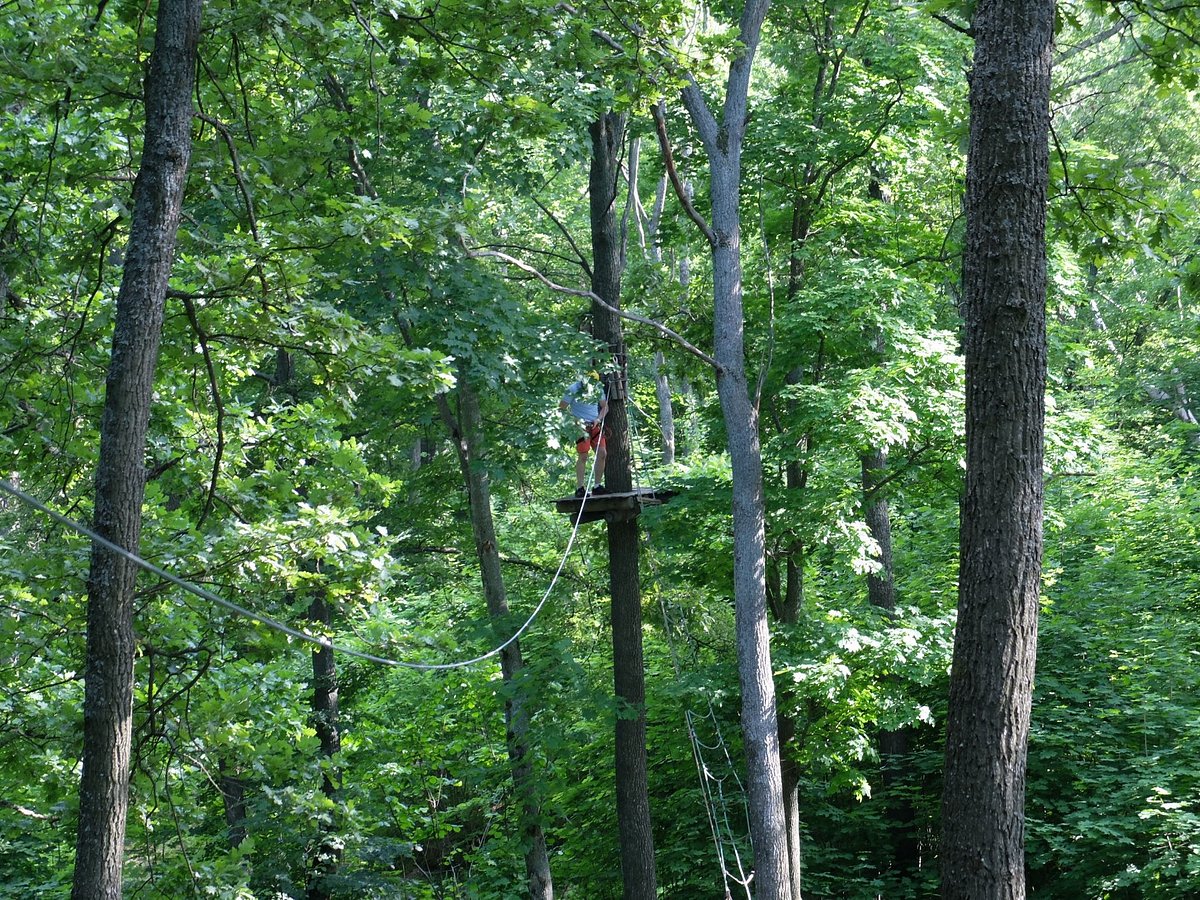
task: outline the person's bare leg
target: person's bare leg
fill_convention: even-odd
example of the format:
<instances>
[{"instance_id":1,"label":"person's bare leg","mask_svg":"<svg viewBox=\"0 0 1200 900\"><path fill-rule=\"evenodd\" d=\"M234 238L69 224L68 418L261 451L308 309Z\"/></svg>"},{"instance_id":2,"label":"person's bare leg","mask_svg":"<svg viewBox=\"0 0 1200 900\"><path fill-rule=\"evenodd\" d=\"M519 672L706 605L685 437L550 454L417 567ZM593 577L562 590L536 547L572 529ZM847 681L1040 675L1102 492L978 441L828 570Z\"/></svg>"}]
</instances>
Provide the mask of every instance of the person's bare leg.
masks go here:
<instances>
[{"instance_id":1,"label":"person's bare leg","mask_svg":"<svg viewBox=\"0 0 1200 900\"><path fill-rule=\"evenodd\" d=\"M577 488L585 487L587 471L587 459L588 453L585 449L584 451L577 451L576 474Z\"/></svg>"},{"instance_id":2,"label":"person's bare leg","mask_svg":"<svg viewBox=\"0 0 1200 900\"><path fill-rule=\"evenodd\" d=\"M606 461L606 447L604 443L600 443L596 450L597 456L595 466L594 484L603 484Z\"/></svg>"}]
</instances>

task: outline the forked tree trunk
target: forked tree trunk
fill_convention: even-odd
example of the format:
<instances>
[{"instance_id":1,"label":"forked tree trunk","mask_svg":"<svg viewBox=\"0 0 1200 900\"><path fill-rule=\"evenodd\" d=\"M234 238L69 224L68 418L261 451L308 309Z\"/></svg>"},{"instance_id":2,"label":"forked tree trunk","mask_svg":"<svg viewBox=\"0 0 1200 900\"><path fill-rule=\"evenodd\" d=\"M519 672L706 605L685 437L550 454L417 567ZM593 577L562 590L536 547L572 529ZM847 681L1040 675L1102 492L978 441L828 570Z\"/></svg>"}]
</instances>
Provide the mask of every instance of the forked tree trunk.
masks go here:
<instances>
[{"instance_id":1,"label":"forked tree trunk","mask_svg":"<svg viewBox=\"0 0 1200 900\"><path fill-rule=\"evenodd\" d=\"M958 617L950 684L940 852L943 896L949 900L1019 900L1025 896L1023 841L1026 757L1035 656L1042 545L1046 263L1045 228L1048 170L1049 91L1055 10L1053 0L981 0L974 15L975 53L970 83L971 116L966 198L967 232L964 257L966 389L966 483L962 505Z\"/></svg>"},{"instance_id":2,"label":"forked tree trunk","mask_svg":"<svg viewBox=\"0 0 1200 900\"><path fill-rule=\"evenodd\" d=\"M145 83L146 124L142 159L134 190L133 217L116 312L111 359L108 372L96 480L94 527L99 534L129 550L138 552L145 478L144 453L169 274L172 266L191 146L191 103L202 0L179 0L159 4L154 47ZM96 545L92 553L89 577L82 776L72 896L78 900L116 900L120 897L130 769L134 661L133 604L137 568L130 562Z\"/></svg>"},{"instance_id":3,"label":"forked tree trunk","mask_svg":"<svg viewBox=\"0 0 1200 900\"><path fill-rule=\"evenodd\" d=\"M657 896L654 848L648 793L646 742L646 723L639 560L638 525L636 519L614 519L607 522L614 663L614 689L619 704L616 725L616 796L625 900L651 900ZM625 117L608 112L590 126L593 148L589 184L593 260L592 291L610 305L619 308L622 270L615 208L621 150L625 132ZM625 400L625 355L620 318L593 302L594 337L607 344L620 370L608 377L609 399L606 421L608 457L605 480L611 492L632 491L631 450Z\"/></svg>"},{"instance_id":4,"label":"forked tree trunk","mask_svg":"<svg viewBox=\"0 0 1200 900\"><path fill-rule=\"evenodd\" d=\"M802 819L799 799L800 769L797 759L800 749L796 744L798 735L797 721L788 713L783 711L778 717L778 725L781 760L781 778L785 818L789 877L793 900L800 900L802 894L803 872ZM784 626L793 627L798 625L804 599L804 543L796 537L786 547L784 592L780 602L778 619ZM803 491L807 476L797 461L789 461L785 475L787 488L792 491ZM792 697L785 690L782 696L785 708L793 706Z\"/></svg>"},{"instance_id":5,"label":"forked tree trunk","mask_svg":"<svg viewBox=\"0 0 1200 900\"><path fill-rule=\"evenodd\" d=\"M718 366L717 387L727 434L733 479L734 593L736 638L742 706L741 721L747 771L747 788L755 866L755 895L766 900L793 900L789 870L774 684L769 642L765 576L765 519L762 465L757 409L745 374L740 225L741 150L744 135L751 68L769 4L768 0L750 0L743 9L738 34L740 45L730 65L724 104L719 121L715 118L695 82L683 91L684 102L704 145L710 168L711 227L708 236L712 254L714 286L714 357Z\"/></svg>"},{"instance_id":6,"label":"forked tree trunk","mask_svg":"<svg viewBox=\"0 0 1200 900\"><path fill-rule=\"evenodd\" d=\"M792 898L802 897L803 865L802 824L799 796L801 773L797 760L800 734L797 720L789 711L795 707L795 695L785 684L780 688L778 722L782 791L787 848L788 868ZM768 589L769 604L778 624L791 628L798 624L804 596L803 566L805 549L803 539L789 534L775 549L776 555L768 569L769 578ZM790 460L784 469L785 487L790 492L803 491L807 478L807 472L798 460ZM787 374L788 384L800 384L801 374L797 368ZM781 560L785 574L781 585L779 573Z\"/></svg>"},{"instance_id":7,"label":"forked tree trunk","mask_svg":"<svg viewBox=\"0 0 1200 900\"><path fill-rule=\"evenodd\" d=\"M798 723L789 711L794 705L794 696L785 685L780 696L782 711L778 715L782 789L785 815L789 878L793 900L801 899L803 878L803 852L799 790L801 774L797 759L800 749ZM785 570L784 591L774 604L777 620L789 628L798 625L804 598L804 567L805 547L802 538L795 536L788 538L782 549ZM806 487L808 471L798 460L792 459L785 466L785 487L790 492L802 492ZM790 385L800 384L803 376L800 368L794 368L787 373L786 382ZM793 266L789 282L789 299L793 297L798 286L799 270ZM811 437L806 435L800 446L811 448ZM819 375L819 366L814 368L814 378Z\"/></svg>"}]
</instances>

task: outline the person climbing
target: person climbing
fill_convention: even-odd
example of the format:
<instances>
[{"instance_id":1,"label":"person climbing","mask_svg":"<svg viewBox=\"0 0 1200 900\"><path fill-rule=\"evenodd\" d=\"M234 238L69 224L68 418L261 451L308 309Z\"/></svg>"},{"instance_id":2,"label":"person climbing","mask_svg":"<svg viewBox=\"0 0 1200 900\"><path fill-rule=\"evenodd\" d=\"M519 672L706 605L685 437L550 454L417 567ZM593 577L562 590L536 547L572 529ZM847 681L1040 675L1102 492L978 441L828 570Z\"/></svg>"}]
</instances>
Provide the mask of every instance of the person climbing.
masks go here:
<instances>
[{"instance_id":1,"label":"person climbing","mask_svg":"<svg viewBox=\"0 0 1200 900\"><path fill-rule=\"evenodd\" d=\"M584 497L586 493L588 453L594 449L596 454L592 495L608 493L603 483L606 460L606 429L603 423L608 410L606 386L594 375L586 380L579 380L569 385L560 402L559 409L570 411L579 421L585 433L576 441L576 497Z\"/></svg>"}]
</instances>

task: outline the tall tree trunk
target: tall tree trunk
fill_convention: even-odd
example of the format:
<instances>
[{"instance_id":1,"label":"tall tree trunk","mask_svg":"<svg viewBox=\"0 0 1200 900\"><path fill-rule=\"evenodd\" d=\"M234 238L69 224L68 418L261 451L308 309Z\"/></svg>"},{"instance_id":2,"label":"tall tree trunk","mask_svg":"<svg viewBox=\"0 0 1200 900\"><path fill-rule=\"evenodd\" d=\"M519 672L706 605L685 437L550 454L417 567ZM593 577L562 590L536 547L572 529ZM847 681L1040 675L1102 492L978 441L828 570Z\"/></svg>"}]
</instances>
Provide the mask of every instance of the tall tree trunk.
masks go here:
<instances>
[{"instance_id":1,"label":"tall tree trunk","mask_svg":"<svg viewBox=\"0 0 1200 900\"><path fill-rule=\"evenodd\" d=\"M868 574L867 579L869 603L877 608L892 612L896 604L891 529L888 499L881 492L880 483L887 474L887 454L882 448L876 447L863 453L860 458L863 490L864 519L869 532L879 547L879 570Z\"/></svg>"},{"instance_id":2,"label":"tall tree trunk","mask_svg":"<svg viewBox=\"0 0 1200 900\"><path fill-rule=\"evenodd\" d=\"M879 571L867 575L868 599L871 605L893 615L896 603L894 568L889 502L882 489L887 476L887 453L883 446L874 446L860 456L865 523L879 548ZM892 839L892 868L899 873L913 872L919 864L919 847L914 830L915 814L911 800L900 792L893 795L892 787L898 785L906 763L910 746L910 728L904 727L880 733L879 750L882 767L883 798ZM873 165L867 193L872 200L890 205L893 198L881 181ZM878 327L872 339L872 354L880 364L885 360L886 344L883 328Z\"/></svg>"},{"instance_id":3,"label":"tall tree trunk","mask_svg":"<svg viewBox=\"0 0 1200 900\"><path fill-rule=\"evenodd\" d=\"M799 792L801 772L796 759L800 749L796 745L799 732L797 720L786 711L793 707L794 696L786 686L781 690L781 705L785 711L779 713L778 720L783 798L787 837L788 868L793 899L798 900L802 896L803 854ZM783 548L785 578L783 594L774 605L778 621L784 626L793 627L798 624L804 598L804 542L799 537L789 536ZM802 492L807 484L808 469L793 458L785 467L785 487L790 492ZM793 298L799 284L800 270L793 266L789 280L789 299ZM804 376L798 366L787 373L786 382L790 385L800 384ZM819 353L813 372L814 381L819 378L823 353ZM806 434L798 447L811 448L811 436ZM789 413L793 412L793 404L789 403Z\"/></svg>"},{"instance_id":4,"label":"tall tree trunk","mask_svg":"<svg viewBox=\"0 0 1200 900\"><path fill-rule=\"evenodd\" d=\"M168 279L172 264L190 154L191 95L200 27L201 0L181 0L159 4L155 42L145 83L146 121L142 161L134 188L134 211L117 307L97 466L94 529L104 537L134 552L138 551L145 478L144 455ZM89 577L82 772L73 898L120 898L131 750L134 647L132 602L137 570L131 562L98 546L93 548Z\"/></svg>"},{"instance_id":5,"label":"tall tree trunk","mask_svg":"<svg viewBox=\"0 0 1200 900\"><path fill-rule=\"evenodd\" d=\"M803 871L803 853L799 796L800 768L796 758L800 748L795 747L798 731L796 720L789 713L779 713L778 725L781 760L781 778L785 818L789 876L793 900L800 900L802 893ZM798 624L804 596L803 568L804 546L802 539L791 539L786 547L784 592L779 607L779 622L791 628ZM806 473L798 462L790 461L786 468L786 485L789 490L802 491L806 482ZM792 698L784 688L783 696L785 709L792 706Z\"/></svg>"},{"instance_id":6,"label":"tall tree trunk","mask_svg":"<svg viewBox=\"0 0 1200 900\"><path fill-rule=\"evenodd\" d=\"M607 521L614 665L614 688L618 703L616 727L616 786L622 874L625 900L650 900L657 895L653 837L648 796L645 695L639 567L638 523L635 518ZM613 307L619 307L622 268L615 208L621 150L626 128L623 116L608 112L591 125L592 153L589 186L593 258L592 291ZM605 480L611 492L632 491L631 450L625 400L625 353L620 318L593 302L594 337L607 344L619 367L608 378L607 448L608 456Z\"/></svg>"},{"instance_id":7,"label":"tall tree trunk","mask_svg":"<svg viewBox=\"0 0 1200 900\"><path fill-rule=\"evenodd\" d=\"M1024 810L1026 753L1036 646L1038 600L1042 550L1044 396L1046 361L1045 317L1049 94L1054 18L1053 0L980 0L974 17L975 53L970 83L971 124L967 176L967 233L964 257L966 389L966 483L962 507L958 615L948 708L941 853L942 893L947 900L1024 897Z\"/></svg>"},{"instance_id":8,"label":"tall tree trunk","mask_svg":"<svg viewBox=\"0 0 1200 900\"><path fill-rule=\"evenodd\" d=\"M895 585L889 505L880 485L886 476L887 454L882 448L874 448L861 455L864 514L868 530L878 545L880 570L867 575L868 598L871 605L893 614L896 604ZM891 789L899 783L910 749L910 729L903 727L882 732L879 737L879 750L882 767L883 793L892 845L892 866L895 871L905 873L915 871L919 861L919 848L914 829L915 814L911 801L904 796L894 795Z\"/></svg>"},{"instance_id":9,"label":"tall tree trunk","mask_svg":"<svg viewBox=\"0 0 1200 900\"><path fill-rule=\"evenodd\" d=\"M767 618L765 571L765 521L762 467L757 407L745 374L740 227L741 148L744 135L751 67L769 4L768 0L751 0L744 7L739 26L740 50L731 62L721 119L715 119L695 82L683 91L684 102L704 145L710 168L711 229L707 232L713 260L714 296L714 357L718 366L717 387L727 434L733 481L734 584L735 624L742 706L741 723L746 758L751 837L754 851L756 896L773 900L792 900L781 776L778 727Z\"/></svg>"},{"instance_id":10,"label":"tall tree trunk","mask_svg":"<svg viewBox=\"0 0 1200 900\"><path fill-rule=\"evenodd\" d=\"M889 504L881 489L886 476L887 454L885 447L876 445L860 455L864 516L869 532L879 547L879 571L868 575L868 599L872 606L892 612L895 608L894 569ZM890 205L892 198L879 179L873 166L867 192L871 200ZM886 351L886 341L882 326L877 326L871 340L871 355L878 364L884 362ZM886 301L882 311L886 313Z\"/></svg>"},{"instance_id":11,"label":"tall tree trunk","mask_svg":"<svg viewBox=\"0 0 1200 900\"><path fill-rule=\"evenodd\" d=\"M444 421L451 432L458 454L461 472L468 489L473 533L486 603L497 637L507 638L503 631L508 622L509 612L492 512L490 485L486 464L487 451L478 399L465 366L460 365L458 383L459 415L456 420L445 396L439 396L439 407ZM519 817L530 896L533 900L553 900L553 884L529 744L529 714L523 689L513 686L524 665L519 641L512 641L500 654L502 679L506 687L504 711L506 726L506 743L515 791L520 806Z\"/></svg>"},{"instance_id":12,"label":"tall tree trunk","mask_svg":"<svg viewBox=\"0 0 1200 900\"><path fill-rule=\"evenodd\" d=\"M671 466L675 459L675 423L674 410L668 378L664 370L665 360L661 351L657 351L654 358L654 372L656 395L658 403L660 432L662 437L662 465Z\"/></svg>"},{"instance_id":13,"label":"tall tree trunk","mask_svg":"<svg viewBox=\"0 0 1200 900\"><path fill-rule=\"evenodd\" d=\"M338 715L338 691L336 665L333 649L325 646L312 652L313 692L312 704L314 728L320 743L320 753L324 762L322 774L322 793L335 804L339 801L341 779L331 760L341 749ZM313 856L306 894L308 900L327 900L331 895L325 879L337 872L342 856L341 843L336 833L338 824L336 820L321 823L318 844ZM318 587L310 603L308 618L324 633L330 630L330 613L323 587Z\"/></svg>"}]
</instances>

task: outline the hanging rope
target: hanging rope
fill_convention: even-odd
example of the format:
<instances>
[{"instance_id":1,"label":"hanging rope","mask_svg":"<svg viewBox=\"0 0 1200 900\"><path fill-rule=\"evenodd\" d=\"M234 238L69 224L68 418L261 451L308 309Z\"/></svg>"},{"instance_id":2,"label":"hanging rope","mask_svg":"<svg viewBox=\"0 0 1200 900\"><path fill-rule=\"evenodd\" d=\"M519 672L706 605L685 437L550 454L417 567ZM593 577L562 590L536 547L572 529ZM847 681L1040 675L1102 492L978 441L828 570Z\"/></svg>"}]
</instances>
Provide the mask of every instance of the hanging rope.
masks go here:
<instances>
[{"instance_id":1,"label":"hanging rope","mask_svg":"<svg viewBox=\"0 0 1200 900\"><path fill-rule=\"evenodd\" d=\"M633 485L635 492L640 494L642 489L642 472L644 465L640 436L637 426L637 416L627 414L627 421L630 435L631 457L631 470ZM638 412L637 405L631 395L627 400L627 410Z\"/></svg>"},{"instance_id":2,"label":"hanging rope","mask_svg":"<svg viewBox=\"0 0 1200 900\"><path fill-rule=\"evenodd\" d=\"M555 574L532 613L510 638L487 652L471 658L447 663L425 663L394 659L341 646L335 646L332 640L324 636L311 634L295 628L272 617L227 600L205 589L178 577L105 538L89 528L52 509L4 479L0 479L0 489L34 509L160 578L235 614L249 619L269 628L303 641L356 658L382 665L424 671L437 671L468 667L497 655L517 640L534 622L547 601L569 558L579 529L579 519L575 524ZM584 506L588 498L585 494Z\"/></svg>"},{"instance_id":3,"label":"hanging rope","mask_svg":"<svg viewBox=\"0 0 1200 900\"><path fill-rule=\"evenodd\" d=\"M657 465L653 463L647 462L648 451L647 446L642 440L637 424L637 420L639 416L649 422L650 418L631 395L627 402L627 408L632 409L636 415L631 415L627 417L630 424L631 444L636 450L634 473L635 486L641 488L643 473L650 490L655 488L653 475Z\"/></svg>"}]
</instances>

